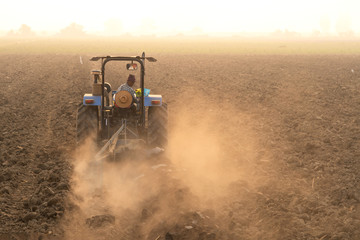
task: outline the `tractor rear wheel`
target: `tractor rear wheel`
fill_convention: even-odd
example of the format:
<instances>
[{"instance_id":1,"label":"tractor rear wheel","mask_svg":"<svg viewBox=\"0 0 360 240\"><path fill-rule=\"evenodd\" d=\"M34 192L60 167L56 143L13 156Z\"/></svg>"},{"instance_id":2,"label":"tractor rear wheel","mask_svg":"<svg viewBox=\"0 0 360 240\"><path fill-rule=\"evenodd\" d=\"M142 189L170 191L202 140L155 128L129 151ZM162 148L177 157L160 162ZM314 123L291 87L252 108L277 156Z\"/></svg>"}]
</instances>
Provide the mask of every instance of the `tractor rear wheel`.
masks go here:
<instances>
[{"instance_id":1,"label":"tractor rear wheel","mask_svg":"<svg viewBox=\"0 0 360 240\"><path fill-rule=\"evenodd\" d=\"M77 145L81 145L85 143L86 140L90 138L91 142L93 142L97 145L99 130L99 125L98 108L93 106L85 106L81 104L78 109L76 122L77 138Z\"/></svg>"},{"instance_id":2,"label":"tractor rear wheel","mask_svg":"<svg viewBox=\"0 0 360 240\"><path fill-rule=\"evenodd\" d=\"M167 129L168 119L167 104L163 102L162 106L156 107L149 107L148 112L148 125L147 134L148 144L153 147L159 147L163 148L166 147L168 140L167 132L168 133Z\"/></svg>"}]
</instances>

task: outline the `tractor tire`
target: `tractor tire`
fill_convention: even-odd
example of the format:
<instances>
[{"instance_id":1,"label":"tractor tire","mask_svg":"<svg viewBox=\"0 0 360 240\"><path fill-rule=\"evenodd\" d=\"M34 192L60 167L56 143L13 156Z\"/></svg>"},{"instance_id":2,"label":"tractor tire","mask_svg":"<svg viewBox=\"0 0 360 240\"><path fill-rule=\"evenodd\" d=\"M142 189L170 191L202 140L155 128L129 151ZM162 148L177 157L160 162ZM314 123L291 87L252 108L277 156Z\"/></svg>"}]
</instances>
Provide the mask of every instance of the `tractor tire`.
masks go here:
<instances>
[{"instance_id":1,"label":"tractor tire","mask_svg":"<svg viewBox=\"0 0 360 240\"><path fill-rule=\"evenodd\" d=\"M76 121L76 132L77 130L76 141L78 146L83 144L90 138L91 142L95 143L95 147L98 141L99 127L99 125L98 108L93 106L85 106L81 103L78 109Z\"/></svg>"},{"instance_id":2,"label":"tractor tire","mask_svg":"<svg viewBox=\"0 0 360 240\"><path fill-rule=\"evenodd\" d=\"M148 144L152 147L158 147L165 148L168 142L168 133L167 129L168 119L167 104L163 102L162 106L156 107L149 107L148 112L148 123L147 136Z\"/></svg>"}]
</instances>

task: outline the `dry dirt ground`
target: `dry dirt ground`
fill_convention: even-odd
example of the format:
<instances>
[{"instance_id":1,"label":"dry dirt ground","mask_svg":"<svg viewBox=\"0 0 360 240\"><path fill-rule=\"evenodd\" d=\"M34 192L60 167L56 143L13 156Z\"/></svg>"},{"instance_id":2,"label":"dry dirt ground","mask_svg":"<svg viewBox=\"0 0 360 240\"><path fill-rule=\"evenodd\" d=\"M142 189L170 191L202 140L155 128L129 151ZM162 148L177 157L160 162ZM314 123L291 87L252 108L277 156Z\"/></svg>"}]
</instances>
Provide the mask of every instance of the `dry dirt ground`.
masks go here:
<instances>
[{"instance_id":1,"label":"dry dirt ground","mask_svg":"<svg viewBox=\"0 0 360 240\"><path fill-rule=\"evenodd\" d=\"M86 60L91 56L82 56L85 64L80 64L79 55L0 55L0 239L245 239L360 239L360 118L360 56L323 55L319 56L172 55L155 56L159 62L147 64L146 85L154 93L162 93L167 102L169 110L169 148L159 157L130 159L104 164L104 190L99 194L89 194L93 179L85 168L92 150L84 148L82 156L75 155L75 128L76 110L83 93L91 91L90 71L94 65ZM103 213L102 219L90 218Z\"/></svg>"}]
</instances>

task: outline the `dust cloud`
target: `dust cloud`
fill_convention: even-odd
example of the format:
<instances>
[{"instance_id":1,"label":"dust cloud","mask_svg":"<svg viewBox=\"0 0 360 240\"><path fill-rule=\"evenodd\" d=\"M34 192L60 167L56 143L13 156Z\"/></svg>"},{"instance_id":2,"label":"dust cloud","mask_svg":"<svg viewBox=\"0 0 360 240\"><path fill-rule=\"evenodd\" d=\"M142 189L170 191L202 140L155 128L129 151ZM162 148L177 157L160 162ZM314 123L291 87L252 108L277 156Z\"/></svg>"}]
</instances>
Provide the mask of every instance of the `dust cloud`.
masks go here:
<instances>
[{"instance_id":1,"label":"dust cloud","mask_svg":"<svg viewBox=\"0 0 360 240\"><path fill-rule=\"evenodd\" d=\"M225 143L224 134L225 131L219 132L216 126L212 125L213 118L206 115L206 113L200 113L201 117L199 120L195 120L191 113L179 112L181 117L177 118L176 124L173 129L168 151L169 157L174 165L179 171L175 174L177 178L181 179L187 187L188 186L195 195L204 200L214 199L219 196L223 196L226 188L230 183L239 178L242 174L237 167L234 159L230 159L224 146L234 144L230 142Z\"/></svg>"},{"instance_id":2,"label":"dust cloud","mask_svg":"<svg viewBox=\"0 0 360 240\"><path fill-rule=\"evenodd\" d=\"M69 239L79 238L96 239L116 239L120 237L124 239L165 239L166 235L170 235L175 239L181 236L190 239L201 234L208 236L224 236L228 224L227 213L223 213L234 196L232 189L240 184L246 190L252 186L248 181L256 182L251 171L254 155L254 138L246 124L249 118L239 113L233 114L232 118L222 115L220 109L231 112L224 105L211 109L199 107L205 102L203 97L194 101L199 103L195 106L186 108L174 106L176 113L170 110L169 141L165 154L149 157L144 154L132 154L112 161L94 161L95 149L89 142L80 148L75 158L72 191L69 201L75 206L67 215L64 222L65 236ZM93 216L102 216L102 220L95 221Z\"/></svg>"}]
</instances>

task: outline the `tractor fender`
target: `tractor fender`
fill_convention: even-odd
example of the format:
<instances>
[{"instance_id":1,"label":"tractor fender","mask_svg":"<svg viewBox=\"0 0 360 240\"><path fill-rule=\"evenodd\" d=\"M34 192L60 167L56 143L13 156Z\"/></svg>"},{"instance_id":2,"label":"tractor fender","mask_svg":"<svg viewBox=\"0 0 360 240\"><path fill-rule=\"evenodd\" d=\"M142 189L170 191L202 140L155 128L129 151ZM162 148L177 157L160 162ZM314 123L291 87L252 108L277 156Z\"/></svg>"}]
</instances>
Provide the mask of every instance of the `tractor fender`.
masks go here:
<instances>
[{"instance_id":1,"label":"tractor fender","mask_svg":"<svg viewBox=\"0 0 360 240\"><path fill-rule=\"evenodd\" d=\"M101 106L101 96L95 96L92 94L85 94L83 98L83 105L88 106Z\"/></svg>"},{"instance_id":2,"label":"tractor fender","mask_svg":"<svg viewBox=\"0 0 360 240\"><path fill-rule=\"evenodd\" d=\"M144 106L154 106L154 107L158 106L162 106L162 96L160 95L155 95L149 94L149 95L144 97Z\"/></svg>"}]
</instances>

